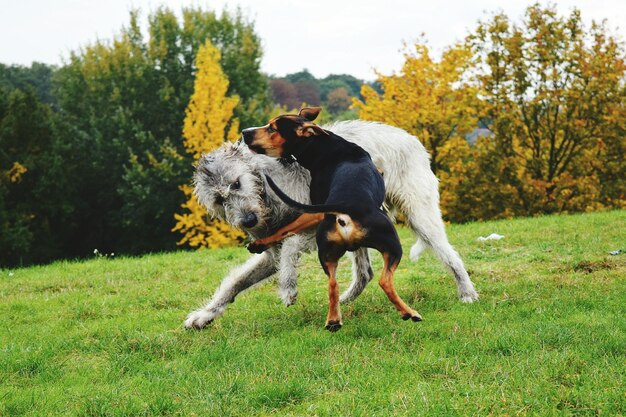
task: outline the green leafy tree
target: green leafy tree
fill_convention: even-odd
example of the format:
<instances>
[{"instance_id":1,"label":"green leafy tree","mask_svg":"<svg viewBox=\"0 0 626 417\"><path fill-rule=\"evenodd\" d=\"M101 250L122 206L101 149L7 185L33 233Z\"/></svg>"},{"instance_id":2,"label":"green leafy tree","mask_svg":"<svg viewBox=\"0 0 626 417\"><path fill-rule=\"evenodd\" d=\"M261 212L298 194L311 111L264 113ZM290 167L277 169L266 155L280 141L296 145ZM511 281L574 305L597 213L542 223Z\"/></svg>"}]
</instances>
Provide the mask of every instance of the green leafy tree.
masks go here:
<instances>
[{"instance_id":1,"label":"green leafy tree","mask_svg":"<svg viewBox=\"0 0 626 417\"><path fill-rule=\"evenodd\" d=\"M144 37L139 27L139 14L132 11L129 23L112 41L99 41L71 54L66 65L56 73L57 92L62 110L71 122L93 145L89 157L91 162L89 191L84 196L91 215L80 228L89 231L83 246L88 250L140 253L146 251L176 248L176 238L170 231L174 225L172 214L177 211L184 198L177 187L190 179L192 157L185 152L181 135L186 106L193 91L194 61L198 49L207 39L220 50L222 69L230 82L228 94L240 96L240 100L234 112L244 126L261 123L269 110L266 79L259 69L261 54L260 42L252 25L239 12L218 14L196 8L184 8L180 20L171 9L160 8L148 16L148 36Z\"/></svg>"},{"instance_id":2,"label":"green leafy tree","mask_svg":"<svg viewBox=\"0 0 626 417\"><path fill-rule=\"evenodd\" d=\"M14 266L47 261L63 256L71 256L70 243L77 230L73 216L79 197L73 176L75 172L72 153L68 151L68 142L74 139L64 124L48 105L41 102L33 88L15 89L9 93L0 89L0 265Z\"/></svg>"},{"instance_id":3,"label":"green leafy tree","mask_svg":"<svg viewBox=\"0 0 626 417\"><path fill-rule=\"evenodd\" d=\"M0 84L10 91L17 89L25 90L30 87L36 92L38 97L42 102L56 107L58 103L53 93L52 80L56 68L42 63L34 62L29 67L18 65L5 65L0 63Z\"/></svg>"},{"instance_id":4,"label":"green leafy tree","mask_svg":"<svg viewBox=\"0 0 626 417\"><path fill-rule=\"evenodd\" d=\"M330 92L339 88L345 88L348 93L351 97L360 97L360 92L363 81L351 75L345 74L331 74L319 81L320 91L321 97L323 101L326 101Z\"/></svg>"},{"instance_id":5,"label":"green leafy tree","mask_svg":"<svg viewBox=\"0 0 626 417\"><path fill-rule=\"evenodd\" d=\"M292 83L296 83L301 81L305 81L310 82L316 85L318 85L319 82L306 68L301 71L294 73L289 74L284 77L284 79Z\"/></svg>"}]
</instances>

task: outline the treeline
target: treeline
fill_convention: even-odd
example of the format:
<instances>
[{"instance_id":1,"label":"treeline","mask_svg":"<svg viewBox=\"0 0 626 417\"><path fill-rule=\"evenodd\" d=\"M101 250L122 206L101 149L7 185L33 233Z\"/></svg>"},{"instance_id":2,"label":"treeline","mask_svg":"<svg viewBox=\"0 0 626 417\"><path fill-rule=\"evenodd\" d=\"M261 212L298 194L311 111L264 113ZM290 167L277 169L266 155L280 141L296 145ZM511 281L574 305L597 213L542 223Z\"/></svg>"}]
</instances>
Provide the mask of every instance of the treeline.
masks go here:
<instances>
[{"instance_id":1,"label":"treeline","mask_svg":"<svg viewBox=\"0 0 626 417\"><path fill-rule=\"evenodd\" d=\"M315 106L323 106L327 113L331 115L334 120L340 120L358 117L355 110L350 108L354 98L361 98L360 91L365 82L351 75L341 74L332 74L320 79L313 76L308 70L304 70L281 77L270 77L269 83L272 99L278 105L286 109L299 109L303 103ZM371 83L371 87L378 89L378 83Z\"/></svg>"},{"instance_id":2,"label":"treeline","mask_svg":"<svg viewBox=\"0 0 626 417\"><path fill-rule=\"evenodd\" d=\"M442 207L447 220L464 221L559 212L585 211L626 206L626 67L623 46L603 23L585 27L577 10L562 18L553 7L530 6L520 24L499 13L480 23L466 40L447 49L438 60L421 43L406 52L402 70L368 84L349 75L332 75L318 80L306 70L279 78L260 73L262 50L253 24L238 12L217 12L185 7L179 16L164 7L147 16L147 37L141 33L138 13L132 12L128 23L112 41L97 41L73 52L60 69L35 63L30 67L0 65L0 266L15 266L90 255L96 248L100 253L133 254L174 249L181 236L173 231L181 206L190 202L180 188L190 182L194 157L186 148L183 136L184 115L193 93L197 53L207 42L216 48L227 97L233 97L232 122L224 128L239 123L243 127L264 124L272 114L298 108L304 103L325 106L325 120L357 117L385 122L408 130L422 140L432 155L431 166L441 180ZM202 134L194 134L195 147L202 148Z\"/></svg>"}]
</instances>

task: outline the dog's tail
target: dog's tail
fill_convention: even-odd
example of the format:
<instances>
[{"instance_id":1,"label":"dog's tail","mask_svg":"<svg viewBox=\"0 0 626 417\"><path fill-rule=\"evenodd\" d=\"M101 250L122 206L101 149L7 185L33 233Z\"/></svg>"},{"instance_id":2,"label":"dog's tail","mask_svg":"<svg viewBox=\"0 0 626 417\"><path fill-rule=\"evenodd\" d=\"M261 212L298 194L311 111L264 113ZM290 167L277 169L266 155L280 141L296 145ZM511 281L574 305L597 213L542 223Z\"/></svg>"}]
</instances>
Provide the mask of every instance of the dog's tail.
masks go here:
<instances>
[{"instance_id":1,"label":"dog's tail","mask_svg":"<svg viewBox=\"0 0 626 417\"><path fill-rule=\"evenodd\" d=\"M313 205L309 205L297 202L285 194L275 183L269 175L265 175L265 176L270 187L278 196L284 203L299 210L303 212L310 213L324 213L331 212L340 213L344 211L337 205L329 204Z\"/></svg>"}]
</instances>

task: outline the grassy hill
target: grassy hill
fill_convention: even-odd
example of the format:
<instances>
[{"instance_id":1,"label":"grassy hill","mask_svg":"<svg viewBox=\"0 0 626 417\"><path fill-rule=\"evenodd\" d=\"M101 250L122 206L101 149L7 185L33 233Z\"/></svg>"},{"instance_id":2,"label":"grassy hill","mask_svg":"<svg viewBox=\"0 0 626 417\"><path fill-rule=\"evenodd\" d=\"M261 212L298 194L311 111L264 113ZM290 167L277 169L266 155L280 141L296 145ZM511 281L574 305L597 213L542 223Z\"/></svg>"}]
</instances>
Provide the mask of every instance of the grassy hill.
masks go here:
<instances>
[{"instance_id":1,"label":"grassy hill","mask_svg":"<svg viewBox=\"0 0 626 417\"><path fill-rule=\"evenodd\" d=\"M398 293L424 316L424 323L403 322L375 282L353 303L343 307L344 326L337 334L322 330L327 309L326 281L314 255L307 255L301 268L299 301L294 307L282 307L273 281L241 295L222 318L203 331L186 331L181 327L186 314L210 296L227 271L249 257L244 248L174 253L123 259L96 259L85 262L64 262L42 267L0 271L0 415L87 415L94 416L179 415L183 416L320 415L384 416L389 415L626 415L626 255L608 256L609 251L626 247L626 211L560 216L449 226L449 237L462 256L482 299L471 306L458 303L452 279L429 253L416 263L403 259L396 278ZM476 237L496 232L507 236L501 241L477 242ZM340 283L344 289L349 278L349 262L340 265ZM413 239L407 230L400 231L406 253ZM376 274L380 273L380 257L376 257Z\"/></svg>"}]
</instances>

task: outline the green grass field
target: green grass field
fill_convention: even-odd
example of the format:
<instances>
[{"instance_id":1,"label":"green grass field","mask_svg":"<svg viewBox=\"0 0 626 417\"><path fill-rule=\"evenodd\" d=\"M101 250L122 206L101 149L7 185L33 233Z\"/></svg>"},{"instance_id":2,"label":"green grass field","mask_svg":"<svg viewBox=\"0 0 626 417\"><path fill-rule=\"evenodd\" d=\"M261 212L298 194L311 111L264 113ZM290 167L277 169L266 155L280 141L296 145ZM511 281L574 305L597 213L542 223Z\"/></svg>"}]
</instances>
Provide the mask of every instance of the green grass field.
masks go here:
<instances>
[{"instance_id":1,"label":"green grass field","mask_svg":"<svg viewBox=\"0 0 626 417\"><path fill-rule=\"evenodd\" d=\"M306 256L301 269L299 303L286 309L279 301L273 281L240 296L223 317L203 331L185 331L181 325L187 313L209 297L227 271L249 257L244 248L164 254L133 258L57 263L49 266L0 271L0 415L62 415L119 416L158 415L202 416L255 415L303 416L478 415L625 415L626 407L626 254L611 257L606 252L626 246L626 211L560 216L448 226L449 238L461 254L482 299L471 306L458 303L452 279L434 257L427 253L416 264L404 259L395 278L399 294L425 317L423 323L403 322L375 282L354 303L343 306L344 327L336 334L323 330L327 307L325 278L313 254ZM342 289L349 280L349 262L344 259L339 271ZM496 232L507 236L501 241L477 242L476 237ZM408 230L400 230L406 254L413 240ZM374 260L378 276L381 264L379 255Z\"/></svg>"}]
</instances>

